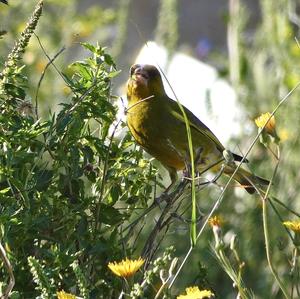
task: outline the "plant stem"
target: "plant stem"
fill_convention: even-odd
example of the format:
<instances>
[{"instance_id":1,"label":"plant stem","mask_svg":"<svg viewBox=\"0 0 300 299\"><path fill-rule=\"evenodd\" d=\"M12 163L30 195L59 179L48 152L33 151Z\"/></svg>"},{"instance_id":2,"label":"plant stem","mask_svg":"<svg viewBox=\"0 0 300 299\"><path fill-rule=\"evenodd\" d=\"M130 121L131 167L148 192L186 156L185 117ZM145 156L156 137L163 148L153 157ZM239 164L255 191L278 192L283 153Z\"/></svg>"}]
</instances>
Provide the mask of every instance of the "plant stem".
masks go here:
<instances>
[{"instance_id":1,"label":"plant stem","mask_svg":"<svg viewBox=\"0 0 300 299\"><path fill-rule=\"evenodd\" d=\"M10 262L8 258L5 250L1 243L0 244L0 257L2 260L5 267L6 268L10 278L6 289L1 297L1 298L5 299L9 298L9 296L15 284L15 280L13 272L13 269Z\"/></svg>"},{"instance_id":2,"label":"plant stem","mask_svg":"<svg viewBox=\"0 0 300 299\"><path fill-rule=\"evenodd\" d=\"M264 199L263 202L263 221L264 235L265 241L266 255L269 267L273 275L279 286L285 297L286 298L290 298L286 289L275 270L271 259L270 248L269 234L267 220L267 203L266 205L267 199Z\"/></svg>"},{"instance_id":3,"label":"plant stem","mask_svg":"<svg viewBox=\"0 0 300 299\"><path fill-rule=\"evenodd\" d=\"M271 185L277 171L279 163L280 155L279 146L278 148L278 161L274 170L270 183L266 192L262 200L263 214L263 225L265 242L266 254L267 259L269 267L273 275L279 286L285 297L286 298L290 298L290 297L286 288L283 283L279 277L278 273L276 271L272 262L270 251L270 243L268 226L267 217L267 208L268 194L270 190Z\"/></svg>"}]
</instances>

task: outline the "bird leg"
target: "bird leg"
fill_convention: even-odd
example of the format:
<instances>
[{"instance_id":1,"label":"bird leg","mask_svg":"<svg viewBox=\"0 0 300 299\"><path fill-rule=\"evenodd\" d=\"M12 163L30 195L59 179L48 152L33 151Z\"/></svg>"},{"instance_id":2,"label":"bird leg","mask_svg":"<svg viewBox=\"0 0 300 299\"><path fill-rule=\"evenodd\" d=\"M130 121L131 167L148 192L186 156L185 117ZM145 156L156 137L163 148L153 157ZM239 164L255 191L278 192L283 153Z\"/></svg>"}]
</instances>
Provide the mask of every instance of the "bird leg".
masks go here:
<instances>
[{"instance_id":1,"label":"bird leg","mask_svg":"<svg viewBox=\"0 0 300 299\"><path fill-rule=\"evenodd\" d=\"M192 170L191 167L190 159L188 157L190 156L188 152L186 159L185 157L184 161L185 165L185 170L183 172L185 179L190 179L191 177ZM197 149L195 153L194 164L196 167L195 166L195 170L196 178L198 175L197 165L199 165L201 160L201 154L203 150L203 148L201 147Z\"/></svg>"},{"instance_id":2,"label":"bird leg","mask_svg":"<svg viewBox=\"0 0 300 299\"><path fill-rule=\"evenodd\" d=\"M213 179L208 182L209 183L217 184L216 183L219 178L220 178L223 173L225 168L225 164L222 164L221 168Z\"/></svg>"},{"instance_id":3,"label":"bird leg","mask_svg":"<svg viewBox=\"0 0 300 299\"><path fill-rule=\"evenodd\" d=\"M200 164L201 159L199 158L201 158L201 154L203 150L203 148L201 147L197 149L196 152L195 158L194 160L194 164L196 165Z\"/></svg>"}]
</instances>

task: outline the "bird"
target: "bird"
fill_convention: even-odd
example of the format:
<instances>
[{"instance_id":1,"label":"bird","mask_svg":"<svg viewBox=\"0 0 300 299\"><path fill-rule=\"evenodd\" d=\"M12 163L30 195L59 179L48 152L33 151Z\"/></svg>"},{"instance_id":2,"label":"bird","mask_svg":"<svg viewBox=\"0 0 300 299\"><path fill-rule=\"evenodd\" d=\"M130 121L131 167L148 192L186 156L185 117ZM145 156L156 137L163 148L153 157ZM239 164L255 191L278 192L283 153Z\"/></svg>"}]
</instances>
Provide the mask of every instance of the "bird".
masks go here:
<instances>
[{"instance_id":1,"label":"bird","mask_svg":"<svg viewBox=\"0 0 300 299\"><path fill-rule=\"evenodd\" d=\"M168 97L165 91L161 75L158 69L154 65L144 64L133 64L130 69L129 78L127 82L127 96L128 106L126 111L127 125L136 142L148 153L159 161L167 170L171 179L171 183L167 190L176 183L178 178L177 171L188 171L191 166L189 145L185 117L186 116L190 129L193 148L194 164L198 173L202 173L208 170L218 173L221 172L230 177L235 171L237 167L236 162L242 161L247 162L242 156L232 153L226 149L219 140L207 126L203 123L190 111L182 105ZM255 193L257 186L269 184L269 181L260 177L254 175L245 169L240 167L232 178L239 183L247 192L251 194Z\"/></svg>"},{"instance_id":2,"label":"bird","mask_svg":"<svg viewBox=\"0 0 300 299\"><path fill-rule=\"evenodd\" d=\"M8 5L8 1L6 0L0 0L1 2Z\"/></svg>"}]
</instances>

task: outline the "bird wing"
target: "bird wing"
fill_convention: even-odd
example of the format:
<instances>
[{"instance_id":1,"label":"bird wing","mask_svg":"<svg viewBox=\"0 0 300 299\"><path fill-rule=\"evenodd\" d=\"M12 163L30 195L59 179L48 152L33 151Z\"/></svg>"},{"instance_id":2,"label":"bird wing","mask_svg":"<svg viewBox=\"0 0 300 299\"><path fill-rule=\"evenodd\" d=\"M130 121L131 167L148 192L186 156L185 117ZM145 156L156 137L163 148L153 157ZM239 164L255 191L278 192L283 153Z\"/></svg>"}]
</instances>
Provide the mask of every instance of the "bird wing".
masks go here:
<instances>
[{"instance_id":1,"label":"bird wing","mask_svg":"<svg viewBox=\"0 0 300 299\"><path fill-rule=\"evenodd\" d=\"M203 123L189 110L186 107L182 106L189 122L190 127L194 128L196 130L201 134L215 143L217 148L222 152L224 149L224 147L218 139L207 126ZM169 99L169 103L168 107L170 107L170 113L178 120L185 124L185 120L182 112L177 102L176 102L171 99Z\"/></svg>"}]
</instances>

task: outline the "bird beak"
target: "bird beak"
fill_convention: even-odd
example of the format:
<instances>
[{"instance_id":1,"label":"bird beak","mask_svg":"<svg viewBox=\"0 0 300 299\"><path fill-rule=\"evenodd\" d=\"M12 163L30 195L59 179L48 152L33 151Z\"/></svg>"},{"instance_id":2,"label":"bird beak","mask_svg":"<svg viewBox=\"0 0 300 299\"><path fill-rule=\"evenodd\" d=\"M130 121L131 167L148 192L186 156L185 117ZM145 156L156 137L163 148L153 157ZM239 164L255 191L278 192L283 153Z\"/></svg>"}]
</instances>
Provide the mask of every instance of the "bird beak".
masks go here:
<instances>
[{"instance_id":1,"label":"bird beak","mask_svg":"<svg viewBox=\"0 0 300 299\"><path fill-rule=\"evenodd\" d=\"M134 72L131 77L133 81L134 81L139 85L148 86L148 81L149 77L147 73L141 68L136 68Z\"/></svg>"}]
</instances>

